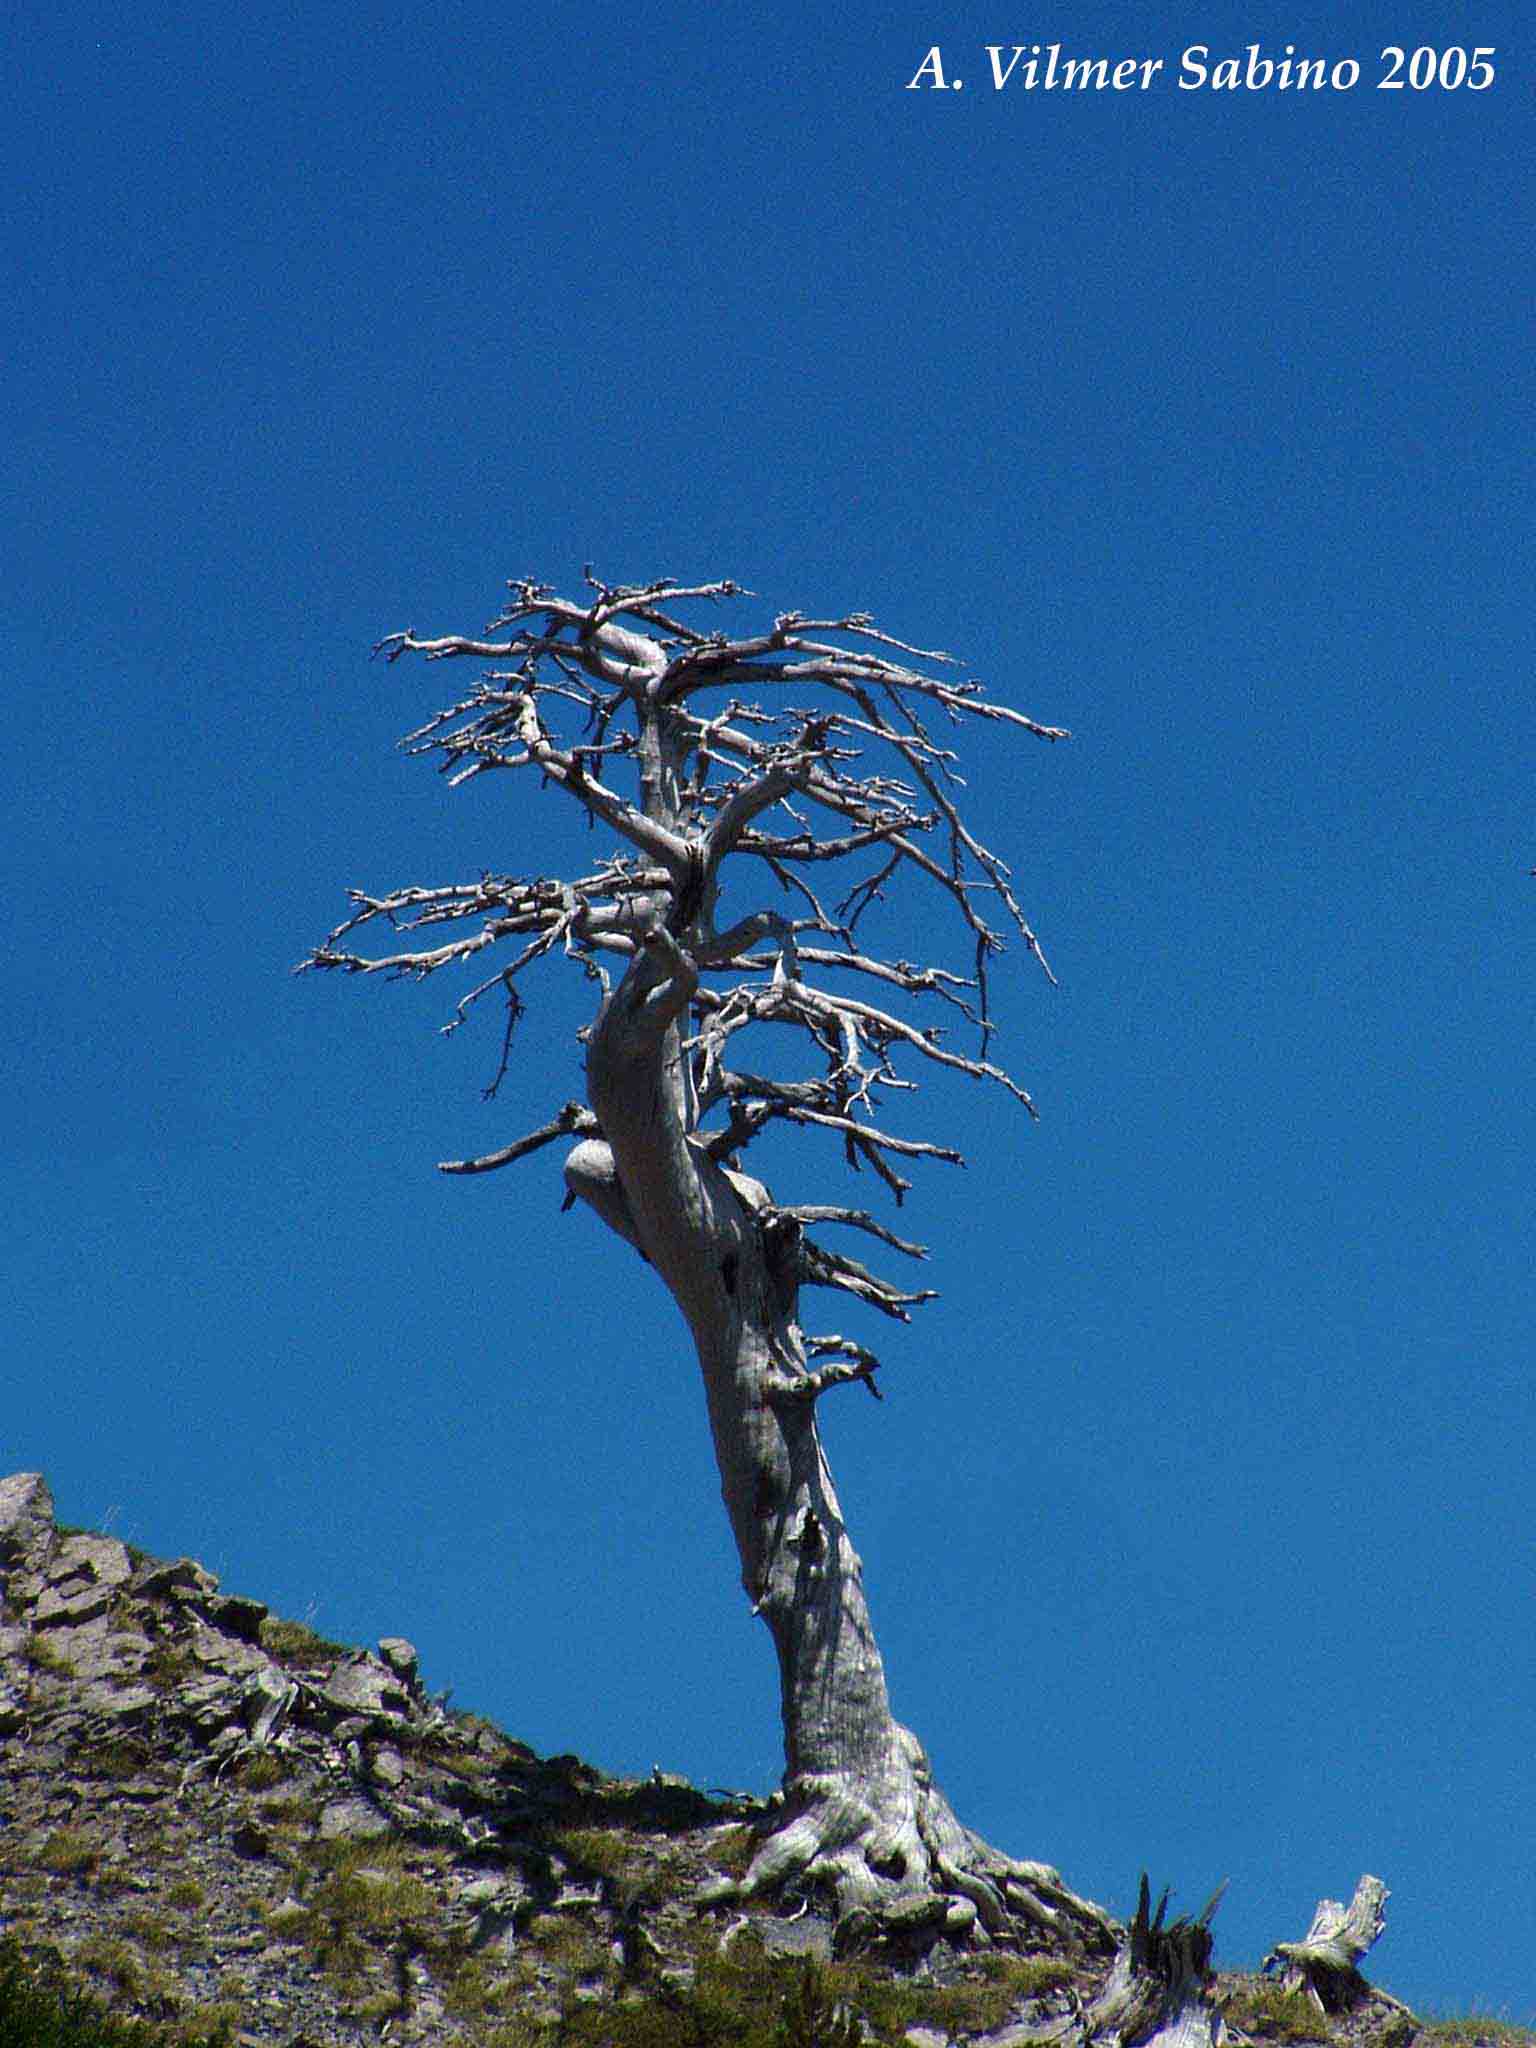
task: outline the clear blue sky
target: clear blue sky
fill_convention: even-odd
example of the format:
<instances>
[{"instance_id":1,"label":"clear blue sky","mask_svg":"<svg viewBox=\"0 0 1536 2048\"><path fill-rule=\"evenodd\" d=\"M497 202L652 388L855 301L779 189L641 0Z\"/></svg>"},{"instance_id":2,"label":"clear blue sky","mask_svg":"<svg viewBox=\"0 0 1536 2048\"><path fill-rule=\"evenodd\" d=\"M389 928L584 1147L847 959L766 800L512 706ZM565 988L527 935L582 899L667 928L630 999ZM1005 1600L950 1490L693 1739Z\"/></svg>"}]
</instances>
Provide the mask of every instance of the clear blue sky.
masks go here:
<instances>
[{"instance_id":1,"label":"clear blue sky","mask_svg":"<svg viewBox=\"0 0 1536 2048\"><path fill-rule=\"evenodd\" d=\"M478 628L510 575L737 577L774 608L869 609L894 633L958 649L997 692L1076 737L979 750L972 792L1061 973L1058 992L1014 956L1004 992L1008 1051L1044 1121L962 1090L932 1090L908 1127L964 1143L969 1170L929 1169L904 1211L944 1298L887 1342L886 1404L828 1403L827 1427L901 1713L972 1825L1124 1910L1143 1866L1193 1906L1224 1876L1218 1957L1248 1963L1369 1868L1394 1891L1374 1974L1429 2009L1536 2010L1531 1257L1536 910L1530 563L1531 61L1509 6L1226 10L632 6L111 9L75 0L22 23L7 114L7 830L4 1469L46 1469L65 1518L209 1561L227 1581L346 1639L409 1634L432 1681L539 1746L766 1791L780 1768L772 1652L740 1595L683 1327L638 1263L560 1201L555 1156L473 1183L442 1180L433 1161L506 1141L575 1090L577 993L534 983L512 1080L486 1107L496 1027L437 1037L455 994L287 977L343 908L344 889L548 865L554 802L519 780L453 796L391 743L434 708L447 671L366 663L384 630ZM1353 93L1179 92L1178 53L1254 41L1363 64ZM1037 36L1072 53L1166 57L1146 94L993 93L981 45ZM1494 45L1491 91L1377 91L1380 49ZM839 1199L834 1148L776 1171L785 1198ZM963 91L903 90L935 39Z\"/></svg>"}]
</instances>

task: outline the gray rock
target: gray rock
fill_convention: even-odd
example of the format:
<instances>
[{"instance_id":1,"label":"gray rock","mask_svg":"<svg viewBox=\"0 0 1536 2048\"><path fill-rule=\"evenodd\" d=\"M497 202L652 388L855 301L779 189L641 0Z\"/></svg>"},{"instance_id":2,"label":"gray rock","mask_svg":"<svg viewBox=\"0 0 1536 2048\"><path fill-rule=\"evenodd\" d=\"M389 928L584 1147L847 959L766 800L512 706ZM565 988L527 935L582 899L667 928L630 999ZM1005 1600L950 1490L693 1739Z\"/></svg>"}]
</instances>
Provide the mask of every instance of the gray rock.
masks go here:
<instances>
[{"instance_id":1,"label":"gray rock","mask_svg":"<svg viewBox=\"0 0 1536 2048\"><path fill-rule=\"evenodd\" d=\"M795 1919L780 1919L766 1916L752 1924L769 1956L809 1956L821 1961L830 1961L832 1954L832 1930L826 1922L810 1915Z\"/></svg>"},{"instance_id":2,"label":"gray rock","mask_svg":"<svg viewBox=\"0 0 1536 2048\"><path fill-rule=\"evenodd\" d=\"M208 1609L209 1616L220 1629L252 1645L260 1644L261 1625L269 1612L266 1603L240 1595L223 1595L211 1600Z\"/></svg>"},{"instance_id":3,"label":"gray rock","mask_svg":"<svg viewBox=\"0 0 1536 2048\"><path fill-rule=\"evenodd\" d=\"M358 1798L346 1798L327 1804L321 1812L318 1831L321 1840L366 1840L388 1835L391 1823L366 1801Z\"/></svg>"},{"instance_id":4,"label":"gray rock","mask_svg":"<svg viewBox=\"0 0 1536 2048\"><path fill-rule=\"evenodd\" d=\"M207 1616L229 1636L240 1636L241 1642L260 1642L262 1638L262 1625L268 1613L264 1599L246 1599L245 1593L220 1593L208 1601Z\"/></svg>"},{"instance_id":5,"label":"gray rock","mask_svg":"<svg viewBox=\"0 0 1536 2048\"><path fill-rule=\"evenodd\" d=\"M136 1632L112 1631L103 1615L77 1625L55 1626L49 1644L69 1661L77 1678L90 1681L136 1676L142 1669L151 1647L148 1638Z\"/></svg>"},{"instance_id":6,"label":"gray rock","mask_svg":"<svg viewBox=\"0 0 1536 2048\"><path fill-rule=\"evenodd\" d=\"M409 1814L413 1832L462 1848L471 1841L471 1833L463 1815L457 1810L422 1792L418 1786L412 1785L405 1788L409 1796L403 1803Z\"/></svg>"},{"instance_id":7,"label":"gray rock","mask_svg":"<svg viewBox=\"0 0 1536 2048\"><path fill-rule=\"evenodd\" d=\"M0 1563L7 1566L23 1560L38 1563L40 1550L51 1541L54 1525L53 1503L51 1493L42 1473L19 1473L0 1480Z\"/></svg>"},{"instance_id":8,"label":"gray rock","mask_svg":"<svg viewBox=\"0 0 1536 2048\"><path fill-rule=\"evenodd\" d=\"M138 1569L130 1582L130 1591L141 1597L159 1599L172 1595L207 1597L217 1592L219 1582L216 1576L189 1557L173 1560L149 1560Z\"/></svg>"},{"instance_id":9,"label":"gray rock","mask_svg":"<svg viewBox=\"0 0 1536 2048\"><path fill-rule=\"evenodd\" d=\"M519 1894L508 1894L481 1909L473 1921L470 1933L471 1950L486 1957L508 1960L516 1954L520 1943L516 1923Z\"/></svg>"},{"instance_id":10,"label":"gray rock","mask_svg":"<svg viewBox=\"0 0 1536 2048\"><path fill-rule=\"evenodd\" d=\"M415 1646L405 1638L381 1638L378 1645L379 1654L384 1664L408 1686L419 1684L419 1658Z\"/></svg>"},{"instance_id":11,"label":"gray rock","mask_svg":"<svg viewBox=\"0 0 1536 2048\"><path fill-rule=\"evenodd\" d=\"M89 1938L118 1943L164 1913L177 1945L123 2001L139 2017L153 2017L163 1975L188 2010L226 2001L241 2008L240 2048L330 2048L363 2036L318 1958L328 1887L272 1905L316 1828L342 1870L381 1864L380 1884L395 1884L398 1843L431 1946L417 1955L394 1936L393 1909L357 1929L358 1991L404 1994L380 2034L397 2048L447 2048L464 2030L432 1992L429 1954L473 1955L489 1981L518 1966L517 2018L557 2020L557 2003L577 1994L526 1933L534 1911L554 1911L649 1984L692 1981L690 1916L639 1898L625 1912L576 1855L561 1857L549 1837L567 1818L623 1827L633 1804L657 1808L662 1819L636 1833L637 1849L664 1870L680 1848L679 1883L706 1866L736 1807L709 1808L676 1777L640 1803L575 1758L544 1760L476 1717L450 1717L423 1693L415 1648L402 1638L382 1639L377 1657L303 1641L284 1658L261 1650L262 1604L221 1595L214 1578L190 1560L144 1560L123 1580L128 1555L109 1538L63 1539L43 1515L27 1609L0 1619L0 1862L30 1877L52 1838L72 1830L104 1881L47 1879L47 1892L2 1901L29 1941L76 1955ZM827 1953L825 1922L762 1922L779 1954ZM49 1625L33 1635L33 1604L47 1590ZM19 1489L5 1488L14 1548ZM945 2037L931 2031L908 2048L939 2048ZM171 1905L169 1878L194 1902Z\"/></svg>"},{"instance_id":12,"label":"gray rock","mask_svg":"<svg viewBox=\"0 0 1536 2048\"><path fill-rule=\"evenodd\" d=\"M508 1895L507 1879L500 1877L484 1877L467 1883L458 1893L458 1899L461 1904L478 1909L502 1900Z\"/></svg>"},{"instance_id":13,"label":"gray rock","mask_svg":"<svg viewBox=\"0 0 1536 2048\"><path fill-rule=\"evenodd\" d=\"M34 1626L39 1628L63 1625L77 1625L106 1615L113 1604L113 1588L106 1584L83 1584L72 1580L63 1588L51 1585L44 1588L37 1597L33 1615Z\"/></svg>"},{"instance_id":14,"label":"gray rock","mask_svg":"<svg viewBox=\"0 0 1536 2048\"><path fill-rule=\"evenodd\" d=\"M401 1716L408 1712L410 1702L397 1677L374 1659L363 1656L339 1664L329 1675L320 1688L322 1698L333 1708L348 1714Z\"/></svg>"},{"instance_id":15,"label":"gray rock","mask_svg":"<svg viewBox=\"0 0 1536 2048\"><path fill-rule=\"evenodd\" d=\"M78 1577L83 1583L96 1583L108 1586L126 1585L133 1576L133 1568L125 1545L116 1538L81 1532L65 1538L58 1546L48 1566L47 1577L50 1585L63 1586L67 1580Z\"/></svg>"},{"instance_id":16,"label":"gray rock","mask_svg":"<svg viewBox=\"0 0 1536 2048\"><path fill-rule=\"evenodd\" d=\"M159 1696L152 1689L142 1686L119 1686L109 1684L92 1688L90 1703L94 1712L122 1722L127 1722L146 1714L155 1707Z\"/></svg>"},{"instance_id":17,"label":"gray rock","mask_svg":"<svg viewBox=\"0 0 1536 2048\"><path fill-rule=\"evenodd\" d=\"M13 1606L27 1604L41 1587L42 1573L55 1540L52 1495L41 1473L22 1473L0 1480L0 1595Z\"/></svg>"},{"instance_id":18,"label":"gray rock","mask_svg":"<svg viewBox=\"0 0 1536 2048\"><path fill-rule=\"evenodd\" d=\"M241 1712L252 1741L259 1747L271 1741L286 1719L298 1695L298 1687L273 1665L267 1664L249 1675L242 1690L240 1702Z\"/></svg>"},{"instance_id":19,"label":"gray rock","mask_svg":"<svg viewBox=\"0 0 1536 2048\"><path fill-rule=\"evenodd\" d=\"M374 1750L369 1762L369 1773L376 1782L392 1789L399 1786L405 1777L405 1765L398 1751L386 1746L380 1746Z\"/></svg>"},{"instance_id":20,"label":"gray rock","mask_svg":"<svg viewBox=\"0 0 1536 2048\"><path fill-rule=\"evenodd\" d=\"M241 1676L269 1667L270 1661L264 1653L250 1644L198 1622L194 1627L189 1646L195 1659L206 1668Z\"/></svg>"},{"instance_id":21,"label":"gray rock","mask_svg":"<svg viewBox=\"0 0 1536 2048\"><path fill-rule=\"evenodd\" d=\"M191 1721L199 1732L209 1736L240 1717L240 1693L227 1676L211 1675L204 1678L189 1681L178 1687L174 1699L175 1708L182 1717Z\"/></svg>"}]
</instances>

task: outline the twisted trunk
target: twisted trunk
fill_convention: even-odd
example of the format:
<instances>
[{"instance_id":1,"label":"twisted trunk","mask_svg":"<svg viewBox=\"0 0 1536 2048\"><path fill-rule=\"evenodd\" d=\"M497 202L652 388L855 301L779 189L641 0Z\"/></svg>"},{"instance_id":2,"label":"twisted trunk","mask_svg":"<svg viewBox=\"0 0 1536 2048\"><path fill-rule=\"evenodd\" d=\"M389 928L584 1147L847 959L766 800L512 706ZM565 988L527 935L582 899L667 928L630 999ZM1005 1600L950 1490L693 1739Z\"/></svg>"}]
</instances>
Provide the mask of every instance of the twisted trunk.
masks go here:
<instances>
[{"instance_id":1,"label":"twisted trunk","mask_svg":"<svg viewBox=\"0 0 1536 2048\"><path fill-rule=\"evenodd\" d=\"M577 1145L565 1165L569 1186L646 1255L682 1310L698 1350L722 1489L752 1610L766 1622L777 1652L786 1756L783 1805L744 1879L748 1893L825 1884L835 1896L839 1917L924 1926L964 1939L979 1922L996 1930L1016 1914L1065 1938L1105 1942L1105 1918L1064 1889L1054 1871L1001 1856L964 1829L935 1785L920 1743L894 1720L864 1595L860 1560L849 1537L817 1427L814 1383L797 1317L798 1227L774 1216L761 1184L720 1167L690 1134L689 1081L676 1029L697 981L690 960L660 929L642 947L593 1029L588 1048L588 1097L605 1136Z\"/></svg>"}]
</instances>

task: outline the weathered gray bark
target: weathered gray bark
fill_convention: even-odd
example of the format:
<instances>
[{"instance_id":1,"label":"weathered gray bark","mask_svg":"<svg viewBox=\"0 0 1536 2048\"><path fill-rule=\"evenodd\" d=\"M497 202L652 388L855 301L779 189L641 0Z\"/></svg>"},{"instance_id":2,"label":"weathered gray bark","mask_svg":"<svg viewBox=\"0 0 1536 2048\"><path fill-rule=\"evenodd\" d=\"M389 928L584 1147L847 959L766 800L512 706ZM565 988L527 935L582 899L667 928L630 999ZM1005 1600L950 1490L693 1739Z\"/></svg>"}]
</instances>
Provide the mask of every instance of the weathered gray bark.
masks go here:
<instances>
[{"instance_id":1,"label":"weathered gray bark","mask_svg":"<svg viewBox=\"0 0 1536 2048\"><path fill-rule=\"evenodd\" d=\"M842 1918L980 1934L1020 1918L1067 1939L1111 1947L1110 1923L1043 1866L1004 1857L963 1828L935 1784L920 1743L893 1719L861 1576L818 1432L815 1403L831 1387L874 1378L875 1358L840 1337L806 1337L798 1318L802 1282L834 1287L899 1319L930 1291L905 1291L802 1235L804 1220L839 1220L921 1255L861 1210L778 1208L763 1186L728 1163L771 1118L838 1132L851 1165L871 1167L899 1198L905 1187L890 1158L960 1154L883 1131L871 1118L897 1049L1029 1097L990 1059L986 959L1001 946L976 909L976 892L991 891L1042 964L1001 862L965 828L949 792L951 754L927 735L922 713L985 717L1056 739L1065 735L889 655L948 662L887 638L863 615L815 623L786 612L768 633L733 641L677 624L674 601L736 595L734 585L607 591L582 608L518 583L498 640L390 638L387 650L516 662L412 739L444 754L455 778L530 765L621 835L630 849L572 884L484 876L478 884L364 897L308 965L421 977L512 935L526 942L517 960L462 1001L504 984L513 1021L512 975L559 944L606 984L597 955L626 963L587 1036L587 1107L572 1103L527 1138L447 1171L485 1172L568 1134L567 1187L648 1259L687 1321L702 1371L720 1479L749 1601L771 1633L778 1659L787 1764L781 1811L745 1876L746 1891L826 1886ZM872 955L854 928L893 876L945 892L975 951L973 977ZM966 1057L888 1007L808 985L812 964L943 1006L980 1027L980 1054ZM773 1081L725 1065L728 1040L756 1022L794 1026L824 1071L807 1080ZM478 932L426 951L367 957L339 947L356 926L383 918L395 929L476 918ZM721 865L734 854L808 915L754 907L723 932L715 924ZM691 708L697 694L741 685L829 693L833 709L769 713L735 700L708 720ZM867 852L875 865L830 912L797 870ZM587 708L586 738L562 748L543 722L544 706L574 700ZM897 772L854 775L848 766L871 744L895 750ZM830 813L834 836L817 835L789 800ZM633 775L633 801L603 777L611 764ZM933 829L944 835L939 859L919 843ZM723 1105L727 1123L705 1132L703 1115ZM737 979L725 992L701 979L723 972ZM852 650L817 637L829 631L857 641ZM766 829L782 805L790 827Z\"/></svg>"},{"instance_id":2,"label":"weathered gray bark","mask_svg":"<svg viewBox=\"0 0 1536 2048\"><path fill-rule=\"evenodd\" d=\"M1207 1996L1212 1948L1210 1924L1225 1887L1220 1888L1196 1918L1181 1917L1165 1925L1166 1891L1154 1914L1150 1910L1150 1889L1146 1875L1142 1876L1137 1911L1125 1934L1106 1983L1084 2018L1086 2040L1105 2048L1210 2048L1220 2035L1219 2019Z\"/></svg>"},{"instance_id":3,"label":"weathered gray bark","mask_svg":"<svg viewBox=\"0 0 1536 2048\"><path fill-rule=\"evenodd\" d=\"M1280 1966L1285 1989L1309 1991L1322 2009L1337 2011L1368 1995L1385 1997L1367 1985L1359 1970L1360 1961L1384 1930L1387 1888L1379 1878L1365 1873L1359 1880L1349 1905L1328 1898L1319 1901L1306 1936L1297 1943L1277 1943L1266 1961L1266 1969Z\"/></svg>"}]
</instances>

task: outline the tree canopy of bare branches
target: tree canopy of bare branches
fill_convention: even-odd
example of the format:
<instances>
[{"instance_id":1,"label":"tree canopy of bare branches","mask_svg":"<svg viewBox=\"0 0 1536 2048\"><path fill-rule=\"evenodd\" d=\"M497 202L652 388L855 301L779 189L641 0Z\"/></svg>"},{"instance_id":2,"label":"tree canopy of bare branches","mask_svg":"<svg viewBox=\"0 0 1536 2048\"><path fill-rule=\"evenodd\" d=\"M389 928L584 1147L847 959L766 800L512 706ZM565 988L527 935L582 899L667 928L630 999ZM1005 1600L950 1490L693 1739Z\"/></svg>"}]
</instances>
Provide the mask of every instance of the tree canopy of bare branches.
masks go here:
<instances>
[{"instance_id":1,"label":"tree canopy of bare branches","mask_svg":"<svg viewBox=\"0 0 1536 2048\"><path fill-rule=\"evenodd\" d=\"M527 580L510 585L508 605L479 637L390 634L376 652L483 664L474 686L401 742L411 752L435 757L451 787L503 770L533 770L611 831L617 844L584 874L561 879L483 874L473 881L352 894L352 911L304 964L316 968L423 978L456 965L489 968L457 1001L453 1023L491 993L520 1015L519 976L552 954L578 961L608 988L605 960L628 961L658 923L686 948L698 978L689 1000L697 1127L718 1156L738 1150L773 1119L831 1129L843 1136L850 1165L869 1165L899 1197L908 1188L897 1160L958 1157L953 1148L883 1133L874 1116L883 1091L906 1087L895 1061L930 1062L1000 1086L1032 1111L1028 1093L988 1055L994 1035L988 968L1011 932L1050 974L1003 861L976 837L961 812L954 729L973 718L1055 740L1068 735L993 700L945 654L892 639L863 614L817 620L783 612L766 631L741 637L699 631L674 615L686 605L745 596L733 582L608 589L588 576L590 601L577 604ZM953 910L964 971L866 951L860 933L872 908L913 884L935 891ZM766 1022L798 1029L813 1063L804 1079L770 1081L731 1064L739 1033ZM507 1163L583 1124L568 1108L545 1127L487 1157L444 1163L445 1172L474 1172ZM732 855L752 905L721 930L722 867ZM383 948L358 950L363 932L387 934Z\"/></svg>"}]
</instances>

